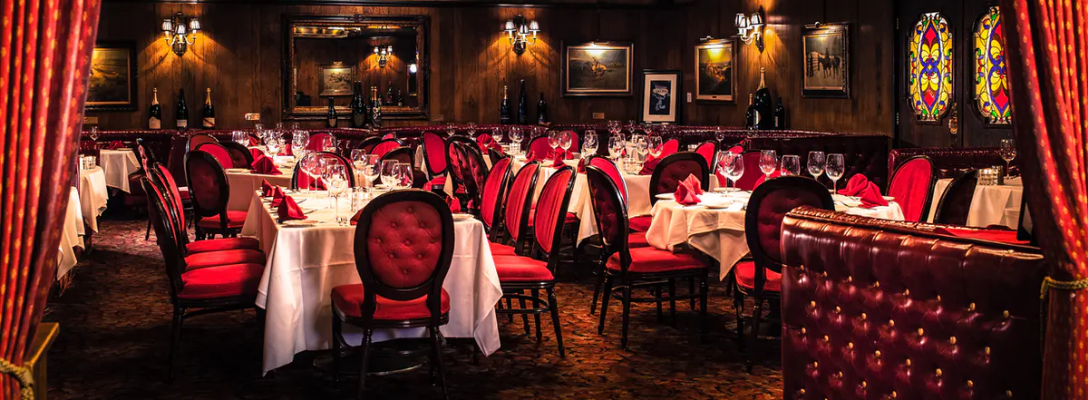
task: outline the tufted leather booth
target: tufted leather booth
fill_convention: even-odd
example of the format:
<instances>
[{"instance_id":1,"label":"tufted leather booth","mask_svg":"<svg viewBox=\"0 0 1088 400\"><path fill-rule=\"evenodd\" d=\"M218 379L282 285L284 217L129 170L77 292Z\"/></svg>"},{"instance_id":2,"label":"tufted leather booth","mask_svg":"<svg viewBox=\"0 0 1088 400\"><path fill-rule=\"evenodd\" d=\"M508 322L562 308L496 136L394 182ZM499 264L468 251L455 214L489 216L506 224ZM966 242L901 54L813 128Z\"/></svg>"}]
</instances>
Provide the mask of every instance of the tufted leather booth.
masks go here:
<instances>
[{"instance_id":1,"label":"tufted leather booth","mask_svg":"<svg viewBox=\"0 0 1088 400\"><path fill-rule=\"evenodd\" d=\"M783 221L782 250L786 267L782 276L783 358L784 399L954 399L1038 398L1040 389L1041 367L1040 308L1038 290L1046 273L1043 258L1036 248L933 234L934 225L880 220L803 207L789 212Z\"/></svg>"},{"instance_id":2,"label":"tufted leather booth","mask_svg":"<svg viewBox=\"0 0 1088 400\"><path fill-rule=\"evenodd\" d=\"M890 175L899 164L912 157L920 155L924 155L930 158L938 172L938 179L959 177L970 170L998 165L1005 165L999 154L998 148L900 148L889 151L887 171ZM1014 167L1018 165L1019 158L1012 160L1010 165Z\"/></svg>"}]
</instances>

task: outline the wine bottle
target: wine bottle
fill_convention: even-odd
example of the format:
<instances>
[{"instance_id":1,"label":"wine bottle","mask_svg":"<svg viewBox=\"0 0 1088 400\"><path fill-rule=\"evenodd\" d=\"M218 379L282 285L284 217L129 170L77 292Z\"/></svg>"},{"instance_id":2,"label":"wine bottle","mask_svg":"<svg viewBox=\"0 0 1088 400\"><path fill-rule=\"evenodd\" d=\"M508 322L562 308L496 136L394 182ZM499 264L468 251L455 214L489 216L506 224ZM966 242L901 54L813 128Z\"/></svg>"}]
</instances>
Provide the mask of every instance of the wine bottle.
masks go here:
<instances>
[{"instance_id":1,"label":"wine bottle","mask_svg":"<svg viewBox=\"0 0 1088 400\"><path fill-rule=\"evenodd\" d=\"M382 109L381 98L378 94L377 87L373 86L371 88L372 107L371 105L371 123L372 127L376 128L380 128L382 124Z\"/></svg>"},{"instance_id":2,"label":"wine bottle","mask_svg":"<svg viewBox=\"0 0 1088 400\"><path fill-rule=\"evenodd\" d=\"M215 129L215 111L211 101L211 95L210 88L206 88L206 97L203 109L202 129Z\"/></svg>"},{"instance_id":3,"label":"wine bottle","mask_svg":"<svg viewBox=\"0 0 1088 400\"><path fill-rule=\"evenodd\" d=\"M783 104L781 96L779 96L777 102L774 112L774 128L779 130L786 129L786 120L785 116L786 112Z\"/></svg>"},{"instance_id":4,"label":"wine bottle","mask_svg":"<svg viewBox=\"0 0 1088 400\"><path fill-rule=\"evenodd\" d=\"M334 98L330 96L328 99L328 106L326 124L328 128L336 128L338 120L337 115L334 104Z\"/></svg>"},{"instance_id":5,"label":"wine bottle","mask_svg":"<svg viewBox=\"0 0 1088 400\"><path fill-rule=\"evenodd\" d=\"M396 105L401 108L404 104L402 92L401 88L397 90L396 101Z\"/></svg>"},{"instance_id":6,"label":"wine bottle","mask_svg":"<svg viewBox=\"0 0 1088 400\"><path fill-rule=\"evenodd\" d=\"M540 95L540 99L537 106L537 125L543 125L547 123L547 106L545 102L543 93L541 91Z\"/></svg>"},{"instance_id":7,"label":"wine bottle","mask_svg":"<svg viewBox=\"0 0 1088 400\"><path fill-rule=\"evenodd\" d=\"M394 95L394 87L393 82L391 79L387 88L384 105L391 106L395 104Z\"/></svg>"},{"instance_id":8,"label":"wine bottle","mask_svg":"<svg viewBox=\"0 0 1088 400\"><path fill-rule=\"evenodd\" d=\"M176 126L179 130L183 130L183 131L188 129L188 113L186 104L185 100L184 89L179 89L179 96L176 111Z\"/></svg>"},{"instance_id":9,"label":"wine bottle","mask_svg":"<svg viewBox=\"0 0 1088 400\"><path fill-rule=\"evenodd\" d=\"M512 118L509 107L508 96L508 89L507 85L504 85L503 94L503 98L500 107L500 124L507 125L513 123Z\"/></svg>"},{"instance_id":10,"label":"wine bottle","mask_svg":"<svg viewBox=\"0 0 1088 400\"><path fill-rule=\"evenodd\" d=\"M518 106L517 123L520 125L528 125L528 115L526 93L525 84L525 80L521 78L520 83L520 89L518 102Z\"/></svg>"},{"instance_id":11,"label":"wine bottle","mask_svg":"<svg viewBox=\"0 0 1088 400\"><path fill-rule=\"evenodd\" d=\"M772 107L772 101L770 92L765 83L765 68L761 68L760 83L754 95L754 103L758 114L757 129L769 129L773 128Z\"/></svg>"},{"instance_id":12,"label":"wine bottle","mask_svg":"<svg viewBox=\"0 0 1088 400\"><path fill-rule=\"evenodd\" d=\"M354 128L364 128L367 121L367 109L362 90L362 86L361 82L357 81L353 83L353 94L350 106L351 108L351 126Z\"/></svg>"},{"instance_id":13,"label":"wine bottle","mask_svg":"<svg viewBox=\"0 0 1088 400\"><path fill-rule=\"evenodd\" d=\"M754 94L750 93L749 96L749 104L746 111L746 120L745 127L750 130L758 129L757 128L759 121L759 115L754 103Z\"/></svg>"},{"instance_id":14,"label":"wine bottle","mask_svg":"<svg viewBox=\"0 0 1088 400\"><path fill-rule=\"evenodd\" d=\"M157 130L161 129L161 124L162 114L161 107L157 98L157 88L153 88L153 97L149 111L149 123L148 127L152 130Z\"/></svg>"}]
</instances>

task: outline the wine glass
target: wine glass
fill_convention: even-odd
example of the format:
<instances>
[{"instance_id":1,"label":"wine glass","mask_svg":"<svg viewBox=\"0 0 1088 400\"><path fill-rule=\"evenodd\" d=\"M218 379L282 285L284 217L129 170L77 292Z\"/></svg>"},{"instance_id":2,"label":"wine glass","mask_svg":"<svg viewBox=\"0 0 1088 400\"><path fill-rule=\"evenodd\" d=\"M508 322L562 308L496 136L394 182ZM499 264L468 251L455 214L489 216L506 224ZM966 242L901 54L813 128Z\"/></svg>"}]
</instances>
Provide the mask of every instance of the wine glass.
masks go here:
<instances>
[{"instance_id":1,"label":"wine glass","mask_svg":"<svg viewBox=\"0 0 1088 400\"><path fill-rule=\"evenodd\" d=\"M97 141L99 137L98 127L96 126L92 126L91 128L88 136L93 140L91 141L97 142Z\"/></svg>"},{"instance_id":2,"label":"wine glass","mask_svg":"<svg viewBox=\"0 0 1088 400\"><path fill-rule=\"evenodd\" d=\"M475 133L477 129L477 126L475 122L468 122L466 125L466 130L468 134L469 137L474 137Z\"/></svg>"},{"instance_id":3,"label":"wine glass","mask_svg":"<svg viewBox=\"0 0 1088 400\"><path fill-rule=\"evenodd\" d=\"M800 159L798 155L785 155L781 158L780 167L780 172L782 176L798 176L800 173Z\"/></svg>"},{"instance_id":4,"label":"wine glass","mask_svg":"<svg viewBox=\"0 0 1088 400\"><path fill-rule=\"evenodd\" d=\"M722 176L728 176L729 171L733 168L736 161L736 155L728 150L719 150L716 155L716 163L712 166L713 170ZM728 189L728 181L727 183L727 191Z\"/></svg>"},{"instance_id":5,"label":"wine glass","mask_svg":"<svg viewBox=\"0 0 1088 400\"><path fill-rule=\"evenodd\" d=\"M729 152L731 154L726 157L732 158L733 161L732 168L727 169L726 177L732 182L732 186L736 188L738 180L744 175L745 165L743 155Z\"/></svg>"},{"instance_id":6,"label":"wine glass","mask_svg":"<svg viewBox=\"0 0 1088 400\"><path fill-rule=\"evenodd\" d=\"M320 173L321 168L320 163L319 156L315 154L311 154L301 159L301 171L307 175L310 179L308 184L300 188L304 193L308 193L313 182Z\"/></svg>"},{"instance_id":7,"label":"wine glass","mask_svg":"<svg viewBox=\"0 0 1088 400\"><path fill-rule=\"evenodd\" d=\"M231 132L231 137L233 142L240 144L247 147L249 143L249 139L246 132L236 130Z\"/></svg>"},{"instance_id":8,"label":"wine glass","mask_svg":"<svg viewBox=\"0 0 1088 400\"><path fill-rule=\"evenodd\" d=\"M724 141L726 134L724 128L720 126L716 126L715 128L714 126L714 133L715 137L719 144L719 147L722 147L722 142Z\"/></svg>"},{"instance_id":9,"label":"wine glass","mask_svg":"<svg viewBox=\"0 0 1088 400\"><path fill-rule=\"evenodd\" d=\"M301 158L306 156L310 139L308 134L305 134L304 132L300 132L293 135L292 140L292 154L294 154L297 159L301 160Z\"/></svg>"},{"instance_id":10,"label":"wine glass","mask_svg":"<svg viewBox=\"0 0 1088 400\"><path fill-rule=\"evenodd\" d=\"M558 139L559 145L565 152L569 151L569 150L573 143L573 139L572 135L570 131L560 131L558 134Z\"/></svg>"},{"instance_id":11,"label":"wine glass","mask_svg":"<svg viewBox=\"0 0 1088 400\"><path fill-rule=\"evenodd\" d=\"M644 160L646 156L649 152L649 147L650 149L648 138L646 135L641 134L639 135L633 135L633 139L635 143L635 149L639 160Z\"/></svg>"},{"instance_id":12,"label":"wine glass","mask_svg":"<svg viewBox=\"0 0 1088 400\"><path fill-rule=\"evenodd\" d=\"M365 160L366 153L365 149L353 149L350 154L353 166L355 170L361 171Z\"/></svg>"},{"instance_id":13,"label":"wine glass","mask_svg":"<svg viewBox=\"0 0 1088 400\"><path fill-rule=\"evenodd\" d=\"M584 134L583 147L582 156L585 157L588 155L595 155L599 146L598 137L597 133L593 130L586 130Z\"/></svg>"},{"instance_id":14,"label":"wine glass","mask_svg":"<svg viewBox=\"0 0 1088 400\"><path fill-rule=\"evenodd\" d=\"M548 145L552 148L554 153L555 149L559 146L558 132L554 130L547 131L547 139Z\"/></svg>"},{"instance_id":15,"label":"wine glass","mask_svg":"<svg viewBox=\"0 0 1088 400\"><path fill-rule=\"evenodd\" d=\"M765 174L766 179L770 179L770 175L776 170L778 166L778 162L775 150L763 150L760 155L759 164L761 171Z\"/></svg>"},{"instance_id":16,"label":"wine glass","mask_svg":"<svg viewBox=\"0 0 1088 400\"><path fill-rule=\"evenodd\" d=\"M622 138L617 135L614 135L609 138L609 146L608 148L610 156L614 161L619 159L625 147L625 144Z\"/></svg>"},{"instance_id":17,"label":"wine glass","mask_svg":"<svg viewBox=\"0 0 1088 400\"><path fill-rule=\"evenodd\" d=\"M659 136L652 136L648 138L649 142L649 154L656 158L660 156L663 150L663 139Z\"/></svg>"},{"instance_id":18,"label":"wine glass","mask_svg":"<svg viewBox=\"0 0 1088 400\"><path fill-rule=\"evenodd\" d=\"M365 182L360 185L366 187L367 192L371 192L373 188L372 188L374 179L378 176L380 172L378 163L379 161L379 156L372 154L366 154L363 158L363 165L361 169Z\"/></svg>"},{"instance_id":19,"label":"wine glass","mask_svg":"<svg viewBox=\"0 0 1088 400\"><path fill-rule=\"evenodd\" d=\"M397 160L385 160L381 161L380 170L380 178L383 186L390 189L393 189L396 182L396 168Z\"/></svg>"},{"instance_id":20,"label":"wine glass","mask_svg":"<svg viewBox=\"0 0 1088 400\"><path fill-rule=\"evenodd\" d=\"M1017 154L1017 150L1013 139L1001 139L1000 144L999 153L1001 157L1006 163L1006 169L1005 171L1006 179L1010 177L1009 172L1011 165L1011 161L1014 160Z\"/></svg>"},{"instance_id":21,"label":"wine glass","mask_svg":"<svg viewBox=\"0 0 1088 400\"><path fill-rule=\"evenodd\" d=\"M828 176L833 182L833 191L837 189L837 181L842 178L845 171L845 166L843 154L834 153L827 155L825 170Z\"/></svg>"},{"instance_id":22,"label":"wine glass","mask_svg":"<svg viewBox=\"0 0 1088 400\"><path fill-rule=\"evenodd\" d=\"M613 136L617 135L620 131L620 122L616 120L610 120L607 122L607 126L609 131Z\"/></svg>"},{"instance_id":23,"label":"wine glass","mask_svg":"<svg viewBox=\"0 0 1088 400\"><path fill-rule=\"evenodd\" d=\"M397 189L406 189L412 186L413 173L411 164L407 163L398 163L394 166Z\"/></svg>"},{"instance_id":24,"label":"wine glass","mask_svg":"<svg viewBox=\"0 0 1088 400\"><path fill-rule=\"evenodd\" d=\"M504 135L503 131L501 127L497 127L491 130L491 135L493 139L496 143L501 145L503 138L504 140ZM474 128L470 128L468 132L474 132Z\"/></svg>"},{"instance_id":25,"label":"wine glass","mask_svg":"<svg viewBox=\"0 0 1088 400\"><path fill-rule=\"evenodd\" d=\"M635 132L637 128L637 126L634 120L628 120L625 127L629 134L633 135Z\"/></svg>"},{"instance_id":26,"label":"wine glass","mask_svg":"<svg viewBox=\"0 0 1088 400\"><path fill-rule=\"evenodd\" d=\"M337 140L334 136L330 135L325 137L322 148L324 152L335 153L337 148Z\"/></svg>"},{"instance_id":27,"label":"wine glass","mask_svg":"<svg viewBox=\"0 0 1088 400\"><path fill-rule=\"evenodd\" d=\"M808 155L807 169L810 175L812 175L814 179L818 180L819 178L824 172L826 161L825 153L821 151L810 151Z\"/></svg>"},{"instance_id":28,"label":"wine glass","mask_svg":"<svg viewBox=\"0 0 1088 400\"><path fill-rule=\"evenodd\" d=\"M278 155L283 146L283 142L281 138L270 137L265 143L267 151L270 157L274 157Z\"/></svg>"},{"instance_id":29,"label":"wine glass","mask_svg":"<svg viewBox=\"0 0 1088 400\"><path fill-rule=\"evenodd\" d=\"M338 225L343 225L344 222L339 215L339 200L340 196L348 186L347 166L340 164L328 165L325 182L330 194L334 208L334 218Z\"/></svg>"}]
</instances>

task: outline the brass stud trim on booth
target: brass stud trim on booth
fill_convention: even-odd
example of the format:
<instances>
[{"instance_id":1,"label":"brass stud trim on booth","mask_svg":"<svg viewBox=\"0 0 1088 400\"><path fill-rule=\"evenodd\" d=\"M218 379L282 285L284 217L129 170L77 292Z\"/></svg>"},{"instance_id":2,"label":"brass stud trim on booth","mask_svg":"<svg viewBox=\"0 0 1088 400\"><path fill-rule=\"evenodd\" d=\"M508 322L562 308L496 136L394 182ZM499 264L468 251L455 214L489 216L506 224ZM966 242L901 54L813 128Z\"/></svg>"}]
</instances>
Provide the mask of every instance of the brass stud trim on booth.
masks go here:
<instances>
[{"instance_id":1,"label":"brass stud trim on booth","mask_svg":"<svg viewBox=\"0 0 1088 400\"><path fill-rule=\"evenodd\" d=\"M841 313L841 308L838 306L835 307L835 312L837 313Z\"/></svg>"},{"instance_id":2,"label":"brass stud trim on booth","mask_svg":"<svg viewBox=\"0 0 1088 400\"><path fill-rule=\"evenodd\" d=\"M951 336L949 340L950 344L951 344L955 345L957 342L957 340L955 336Z\"/></svg>"},{"instance_id":3,"label":"brass stud trim on booth","mask_svg":"<svg viewBox=\"0 0 1088 400\"><path fill-rule=\"evenodd\" d=\"M807 332L807 329L803 327L801 329L801 333L804 334L808 333Z\"/></svg>"},{"instance_id":4,"label":"brass stud trim on booth","mask_svg":"<svg viewBox=\"0 0 1088 400\"><path fill-rule=\"evenodd\" d=\"M895 321L890 319L888 323L888 324L890 327L894 327L895 325Z\"/></svg>"},{"instance_id":5,"label":"brass stud trim on booth","mask_svg":"<svg viewBox=\"0 0 1088 400\"><path fill-rule=\"evenodd\" d=\"M909 296L910 295L910 291L909 289L905 289L903 294L906 296Z\"/></svg>"},{"instance_id":6,"label":"brass stud trim on booth","mask_svg":"<svg viewBox=\"0 0 1088 400\"><path fill-rule=\"evenodd\" d=\"M918 328L917 332L919 336L923 336L924 334L924 329L922 328Z\"/></svg>"},{"instance_id":7,"label":"brass stud trim on booth","mask_svg":"<svg viewBox=\"0 0 1088 400\"><path fill-rule=\"evenodd\" d=\"M988 346L987 345L984 349L984 353L987 355L990 355L991 353L991 348Z\"/></svg>"},{"instance_id":8,"label":"brass stud trim on booth","mask_svg":"<svg viewBox=\"0 0 1088 400\"><path fill-rule=\"evenodd\" d=\"M862 381L861 385L864 389L865 388L867 387L867 383L866 381Z\"/></svg>"},{"instance_id":9,"label":"brass stud trim on booth","mask_svg":"<svg viewBox=\"0 0 1088 400\"><path fill-rule=\"evenodd\" d=\"M806 393L805 389L801 388L803 389L800 389L799 393L802 395L804 395Z\"/></svg>"},{"instance_id":10,"label":"brass stud trim on booth","mask_svg":"<svg viewBox=\"0 0 1088 400\"><path fill-rule=\"evenodd\" d=\"M1003 313L1003 317L1007 319L1010 317L1010 312L1008 310L1004 310Z\"/></svg>"},{"instance_id":11,"label":"brass stud trim on booth","mask_svg":"<svg viewBox=\"0 0 1088 400\"><path fill-rule=\"evenodd\" d=\"M972 380L968 380L967 383L968 388L973 388L974 384Z\"/></svg>"},{"instance_id":12,"label":"brass stud trim on booth","mask_svg":"<svg viewBox=\"0 0 1088 400\"><path fill-rule=\"evenodd\" d=\"M854 344L852 342L848 342L847 346L849 349L853 349L854 348Z\"/></svg>"},{"instance_id":13,"label":"brass stud trim on booth","mask_svg":"<svg viewBox=\"0 0 1088 400\"><path fill-rule=\"evenodd\" d=\"M939 368L937 368L935 372L937 377L939 377L943 375L943 371Z\"/></svg>"},{"instance_id":14,"label":"brass stud trim on booth","mask_svg":"<svg viewBox=\"0 0 1088 400\"><path fill-rule=\"evenodd\" d=\"M866 313L862 313L861 315L861 319L863 320L867 320L867 315Z\"/></svg>"},{"instance_id":15,"label":"brass stud trim on booth","mask_svg":"<svg viewBox=\"0 0 1088 400\"><path fill-rule=\"evenodd\" d=\"M816 307L816 302L814 301L810 301L810 306L812 307Z\"/></svg>"},{"instance_id":16,"label":"brass stud trim on booth","mask_svg":"<svg viewBox=\"0 0 1088 400\"><path fill-rule=\"evenodd\" d=\"M877 358L881 357L881 351L877 350L876 350L874 354Z\"/></svg>"},{"instance_id":17,"label":"brass stud trim on booth","mask_svg":"<svg viewBox=\"0 0 1088 400\"><path fill-rule=\"evenodd\" d=\"M848 276L847 278L847 282L851 282L853 281L852 276Z\"/></svg>"},{"instance_id":18,"label":"brass stud trim on booth","mask_svg":"<svg viewBox=\"0 0 1088 400\"><path fill-rule=\"evenodd\" d=\"M938 295L937 294L936 299L938 302L942 301L942 299L941 295Z\"/></svg>"},{"instance_id":19,"label":"brass stud trim on booth","mask_svg":"<svg viewBox=\"0 0 1088 400\"><path fill-rule=\"evenodd\" d=\"M892 397L895 398L899 397L898 396L897 392L895 391L892 392Z\"/></svg>"},{"instance_id":20,"label":"brass stud trim on booth","mask_svg":"<svg viewBox=\"0 0 1088 400\"><path fill-rule=\"evenodd\" d=\"M1006 390L1005 394L1007 398L1008 397L1010 398L1012 397L1012 393L1011 390Z\"/></svg>"},{"instance_id":21,"label":"brass stud trim on booth","mask_svg":"<svg viewBox=\"0 0 1088 400\"><path fill-rule=\"evenodd\" d=\"M973 302L968 305L968 311L972 311L972 312L976 310L976 303Z\"/></svg>"},{"instance_id":22,"label":"brass stud trim on booth","mask_svg":"<svg viewBox=\"0 0 1088 400\"><path fill-rule=\"evenodd\" d=\"M907 366L911 366L912 364L912 362L910 358L907 358L905 363L906 363Z\"/></svg>"},{"instance_id":23,"label":"brass stud trim on booth","mask_svg":"<svg viewBox=\"0 0 1088 400\"><path fill-rule=\"evenodd\" d=\"M818 362L814 361L813 366L814 368L818 368Z\"/></svg>"}]
</instances>

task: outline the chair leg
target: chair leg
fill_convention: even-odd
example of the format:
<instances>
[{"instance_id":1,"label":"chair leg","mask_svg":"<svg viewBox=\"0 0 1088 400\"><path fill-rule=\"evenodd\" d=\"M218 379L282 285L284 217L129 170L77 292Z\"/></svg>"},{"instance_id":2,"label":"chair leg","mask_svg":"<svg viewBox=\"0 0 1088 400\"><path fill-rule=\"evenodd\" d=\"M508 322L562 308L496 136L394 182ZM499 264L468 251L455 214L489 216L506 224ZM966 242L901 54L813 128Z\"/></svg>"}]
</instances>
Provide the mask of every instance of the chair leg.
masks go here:
<instances>
[{"instance_id":1,"label":"chair leg","mask_svg":"<svg viewBox=\"0 0 1088 400\"><path fill-rule=\"evenodd\" d=\"M668 281L669 288L670 306L670 314L671 324L674 328L676 325L676 288L675 279L671 278Z\"/></svg>"},{"instance_id":2,"label":"chair leg","mask_svg":"<svg viewBox=\"0 0 1088 400\"><path fill-rule=\"evenodd\" d=\"M508 297L506 299L506 309L508 310L512 310L513 308L512 304L512 299ZM513 323L514 318L514 314L507 314L508 316L508 321L509 323Z\"/></svg>"},{"instance_id":3,"label":"chair leg","mask_svg":"<svg viewBox=\"0 0 1088 400\"><path fill-rule=\"evenodd\" d=\"M340 370L341 346L340 342L341 332L341 324L338 317L334 314L332 317L332 340L333 362L333 375L334 383L339 384L340 380Z\"/></svg>"},{"instance_id":4,"label":"chair leg","mask_svg":"<svg viewBox=\"0 0 1088 400\"><path fill-rule=\"evenodd\" d=\"M528 314L522 313L521 315L523 322L524 331L527 337L531 333L530 326L528 320ZM519 299L521 310L523 311L527 308L525 299ZM518 293L524 295L524 290Z\"/></svg>"},{"instance_id":5,"label":"chair leg","mask_svg":"<svg viewBox=\"0 0 1088 400\"><path fill-rule=\"evenodd\" d=\"M663 308L662 287L659 285L654 285L651 290L653 290L656 301L656 307L657 319L658 323L661 323L663 319Z\"/></svg>"},{"instance_id":6,"label":"chair leg","mask_svg":"<svg viewBox=\"0 0 1088 400\"><path fill-rule=\"evenodd\" d=\"M538 343L542 342L541 317L539 313L534 313L534 319L536 331L536 338ZM533 289L532 294L533 298L539 300L539 289ZM537 308L537 304L534 300L533 304L533 308Z\"/></svg>"},{"instance_id":7,"label":"chair leg","mask_svg":"<svg viewBox=\"0 0 1088 400\"><path fill-rule=\"evenodd\" d=\"M621 338L621 348L626 350L628 338L628 330L630 314L631 298L631 282L624 282L623 297L622 333Z\"/></svg>"},{"instance_id":8,"label":"chair leg","mask_svg":"<svg viewBox=\"0 0 1088 400\"><path fill-rule=\"evenodd\" d=\"M736 330L738 347L742 354L746 353L744 335L743 309L744 307L743 295L734 287L734 304L737 326ZM731 281L730 281L729 285L731 286L735 284Z\"/></svg>"},{"instance_id":9,"label":"chair leg","mask_svg":"<svg viewBox=\"0 0 1088 400\"><path fill-rule=\"evenodd\" d=\"M603 334L609 302L611 296L613 281L611 276L606 276L604 284L604 289L602 296L599 322L598 331L598 335Z\"/></svg>"},{"instance_id":10,"label":"chair leg","mask_svg":"<svg viewBox=\"0 0 1088 400\"><path fill-rule=\"evenodd\" d=\"M434 353L434 362L437 366L439 380L442 390L444 399L449 399L445 376L444 366L442 362L442 355L441 342L439 335L438 327L430 327L433 351Z\"/></svg>"},{"instance_id":11,"label":"chair leg","mask_svg":"<svg viewBox=\"0 0 1088 400\"><path fill-rule=\"evenodd\" d=\"M150 237L151 225L151 221L150 217L149 217L146 230L145 233L145 241L148 241Z\"/></svg>"},{"instance_id":12,"label":"chair leg","mask_svg":"<svg viewBox=\"0 0 1088 400\"><path fill-rule=\"evenodd\" d=\"M691 277L690 279L689 277L689 293L694 294L696 290L695 282L695 278ZM696 300L693 295L690 301L690 307L693 312L696 308Z\"/></svg>"},{"instance_id":13,"label":"chair leg","mask_svg":"<svg viewBox=\"0 0 1088 400\"><path fill-rule=\"evenodd\" d=\"M755 309L752 317L751 336L751 342L752 346L751 351L747 360L747 372L752 373L754 361L760 354L760 346L758 341L758 337L760 326L760 321L763 309L763 299L759 297L755 297Z\"/></svg>"},{"instance_id":14,"label":"chair leg","mask_svg":"<svg viewBox=\"0 0 1088 400\"><path fill-rule=\"evenodd\" d=\"M363 399L365 395L365 381L369 358L369 348L371 344L373 332L373 329L367 328L364 332L364 338L362 339L360 353L361 360L359 374L359 384L357 396L357 399Z\"/></svg>"},{"instance_id":15,"label":"chair leg","mask_svg":"<svg viewBox=\"0 0 1088 400\"><path fill-rule=\"evenodd\" d=\"M565 351L562 338L562 329L559 318L559 314L557 300L554 292L554 288L547 288L548 301L557 343L559 353L561 358L565 358Z\"/></svg>"},{"instance_id":16,"label":"chair leg","mask_svg":"<svg viewBox=\"0 0 1088 400\"><path fill-rule=\"evenodd\" d=\"M708 315L708 277L704 275L700 277L700 322L702 334L705 336L709 332Z\"/></svg>"},{"instance_id":17,"label":"chair leg","mask_svg":"<svg viewBox=\"0 0 1088 400\"><path fill-rule=\"evenodd\" d=\"M179 353L180 339L184 317L184 308L178 307L174 307L172 326L169 359L169 380L173 380L175 376L176 368L180 357Z\"/></svg>"},{"instance_id":18,"label":"chair leg","mask_svg":"<svg viewBox=\"0 0 1088 400\"><path fill-rule=\"evenodd\" d=\"M598 301L599 296L601 292L601 289L604 284L605 279L605 275L603 271L598 271L596 283L594 289L590 311L591 316L596 312L596 308Z\"/></svg>"}]
</instances>

